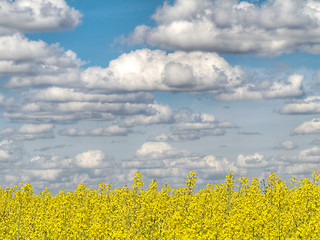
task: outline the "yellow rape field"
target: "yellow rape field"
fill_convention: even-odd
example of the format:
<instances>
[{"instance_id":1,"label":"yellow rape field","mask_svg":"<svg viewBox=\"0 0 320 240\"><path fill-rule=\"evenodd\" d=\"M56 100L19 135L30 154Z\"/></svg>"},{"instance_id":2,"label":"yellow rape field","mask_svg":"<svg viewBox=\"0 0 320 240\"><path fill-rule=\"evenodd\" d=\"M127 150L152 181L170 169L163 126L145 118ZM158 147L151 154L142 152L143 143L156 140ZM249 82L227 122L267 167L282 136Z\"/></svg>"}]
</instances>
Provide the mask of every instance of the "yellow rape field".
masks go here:
<instances>
[{"instance_id":1,"label":"yellow rape field","mask_svg":"<svg viewBox=\"0 0 320 240\"><path fill-rule=\"evenodd\" d=\"M289 239L320 239L320 188L319 183L320 175L315 171L310 179L302 179L297 184L294 178L288 186L272 172L262 188L260 181L254 178L251 182L242 176L237 184L232 173L228 174L224 183L215 186L208 184L206 188L195 193L194 189L196 178L195 172L190 172L184 188L172 189L167 184L158 192L156 180L153 180L147 190L143 190L143 184L140 173L136 173L131 190L126 186L120 189L112 190L110 185L101 183L97 190L89 189L82 184L73 192L60 191L56 196L52 196L47 188L40 195L35 195L30 184L16 186L9 189L0 189L0 239Z\"/></svg>"}]
</instances>

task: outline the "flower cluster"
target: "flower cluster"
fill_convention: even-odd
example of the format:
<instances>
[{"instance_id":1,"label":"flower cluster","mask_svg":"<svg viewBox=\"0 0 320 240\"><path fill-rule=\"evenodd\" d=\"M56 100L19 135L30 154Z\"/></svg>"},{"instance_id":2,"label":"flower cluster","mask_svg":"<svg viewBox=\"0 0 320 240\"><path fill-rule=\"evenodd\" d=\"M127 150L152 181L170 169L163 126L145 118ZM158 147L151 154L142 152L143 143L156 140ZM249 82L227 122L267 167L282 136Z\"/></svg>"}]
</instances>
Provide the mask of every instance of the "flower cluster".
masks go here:
<instances>
[{"instance_id":1,"label":"flower cluster","mask_svg":"<svg viewBox=\"0 0 320 240\"><path fill-rule=\"evenodd\" d=\"M152 180L148 189L144 191L140 173L136 173L131 189L126 185L120 189L112 190L111 186L101 183L97 190L87 188L81 183L74 192L61 191L53 197L46 187L39 195L34 194L30 184L16 186L6 189L0 189L0 239L317 239L320 235L320 175L316 170L310 179L302 179L297 184L296 179L292 179L291 184L287 185L272 172L266 181L260 181L254 177L251 182L243 176L236 184L233 173L228 174L224 183L214 186L209 183L206 188L194 193L195 182L197 177L195 172L190 172L184 188L172 189L168 184L158 191L156 180Z\"/></svg>"}]
</instances>

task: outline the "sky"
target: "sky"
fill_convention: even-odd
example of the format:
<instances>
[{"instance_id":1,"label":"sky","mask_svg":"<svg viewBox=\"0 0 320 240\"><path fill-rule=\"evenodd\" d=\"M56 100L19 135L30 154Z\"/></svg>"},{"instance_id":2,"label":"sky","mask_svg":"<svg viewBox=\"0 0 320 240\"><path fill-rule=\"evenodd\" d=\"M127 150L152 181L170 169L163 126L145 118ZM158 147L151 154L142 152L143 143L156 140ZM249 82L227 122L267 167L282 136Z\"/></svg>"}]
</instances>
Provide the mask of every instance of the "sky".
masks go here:
<instances>
[{"instance_id":1,"label":"sky","mask_svg":"<svg viewBox=\"0 0 320 240\"><path fill-rule=\"evenodd\" d=\"M146 189L153 178L158 180L159 190L165 183L174 188L184 187L189 171L197 172L196 189L205 188L207 183L220 184L231 171L237 177L265 179L273 172L288 183L293 178L310 178L313 170L319 170L320 156L320 0L253 0L249 1L225 0L107 0L0 0L0 185L4 188L28 181L38 193L46 187L55 194L60 190L75 190L80 183L97 190L100 182L111 184L113 188L131 185L134 173L140 171Z\"/></svg>"}]
</instances>

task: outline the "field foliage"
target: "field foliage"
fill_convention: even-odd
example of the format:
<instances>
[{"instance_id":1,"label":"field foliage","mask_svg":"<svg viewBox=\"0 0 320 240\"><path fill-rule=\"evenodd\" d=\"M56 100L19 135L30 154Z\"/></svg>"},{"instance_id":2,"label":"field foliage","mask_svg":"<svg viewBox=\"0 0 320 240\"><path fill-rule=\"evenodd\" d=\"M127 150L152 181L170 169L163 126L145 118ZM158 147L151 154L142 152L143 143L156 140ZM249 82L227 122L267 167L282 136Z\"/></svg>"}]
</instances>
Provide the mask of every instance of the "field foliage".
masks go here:
<instances>
[{"instance_id":1,"label":"field foliage","mask_svg":"<svg viewBox=\"0 0 320 240\"><path fill-rule=\"evenodd\" d=\"M127 186L112 190L111 186L101 183L97 190L87 188L81 183L74 192L66 192L62 190L54 197L46 188L38 195L34 194L30 184L23 184L6 189L0 189L0 239L289 239L319 239L320 233L320 189L319 182L320 176L316 170L310 179L304 179L297 182L294 178L288 186L272 172L267 180L262 182L255 178L250 181L242 176L237 183L232 173L227 175L224 183L214 186L209 183L206 188L195 193L194 189L196 178L195 172L190 172L184 188L172 189L166 184L162 189L158 189L156 180L152 180L149 187L144 191L140 173L136 173L131 189Z\"/></svg>"}]
</instances>

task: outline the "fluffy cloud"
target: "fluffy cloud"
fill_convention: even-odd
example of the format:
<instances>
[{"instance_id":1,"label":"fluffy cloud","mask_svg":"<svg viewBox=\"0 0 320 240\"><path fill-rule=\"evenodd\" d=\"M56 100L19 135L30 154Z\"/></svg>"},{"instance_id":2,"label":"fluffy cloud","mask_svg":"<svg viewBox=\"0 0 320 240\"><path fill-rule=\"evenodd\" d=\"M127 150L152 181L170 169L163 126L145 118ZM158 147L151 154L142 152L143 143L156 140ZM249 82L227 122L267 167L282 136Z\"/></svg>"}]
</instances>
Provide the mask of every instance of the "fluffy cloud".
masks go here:
<instances>
[{"instance_id":1,"label":"fluffy cloud","mask_svg":"<svg viewBox=\"0 0 320 240\"><path fill-rule=\"evenodd\" d=\"M279 169L279 174L284 175L284 174L288 176L290 178L296 177L298 179L303 179L307 177L310 179L312 177L312 173L317 169L318 169L319 163L311 163L307 164L292 164L288 166L280 166Z\"/></svg>"},{"instance_id":2,"label":"fluffy cloud","mask_svg":"<svg viewBox=\"0 0 320 240\"><path fill-rule=\"evenodd\" d=\"M280 142L278 146L275 147L275 149L291 150L293 150L297 148L297 146L293 141L288 140Z\"/></svg>"},{"instance_id":3,"label":"fluffy cloud","mask_svg":"<svg viewBox=\"0 0 320 240\"><path fill-rule=\"evenodd\" d=\"M25 93L25 99L32 102L74 102L79 101L79 102L83 101L88 102L117 102L121 103L125 102L144 103L152 103L154 100L153 96L149 93L138 93L116 94L89 93L83 91L72 88L52 87L42 89L35 89Z\"/></svg>"},{"instance_id":4,"label":"fluffy cloud","mask_svg":"<svg viewBox=\"0 0 320 240\"><path fill-rule=\"evenodd\" d=\"M185 151L181 151L172 147L172 146L165 142L147 142L142 145L140 149L137 150L136 155L139 159L156 159L169 158L173 158L177 156L177 155L182 156L187 154L187 152Z\"/></svg>"},{"instance_id":5,"label":"fluffy cloud","mask_svg":"<svg viewBox=\"0 0 320 240\"><path fill-rule=\"evenodd\" d=\"M0 3L0 35L15 32L28 32L51 31L63 30L72 28L78 25L82 16L81 13L73 8L70 8L64 0L17 0L13 1L9 0L2 0Z\"/></svg>"},{"instance_id":6,"label":"fluffy cloud","mask_svg":"<svg viewBox=\"0 0 320 240\"><path fill-rule=\"evenodd\" d=\"M100 150L92 150L87 152L79 154L75 157L76 163L79 167L86 168L97 168L102 167L103 160L105 157L104 153Z\"/></svg>"},{"instance_id":7,"label":"fluffy cloud","mask_svg":"<svg viewBox=\"0 0 320 240\"><path fill-rule=\"evenodd\" d=\"M17 34L5 36L0 36L0 50L3 54L0 57L0 77L7 75L11 77L5 85L6 88L21 88L33 85L35 86L52 84L59 85L69 85L79 80L80 76L79 67L83 64L81 60L77 58L76 54L70 50L65 51L57 45L49 45L41 41L32 41L17 32Z\"/></svg>"},{"instance_id":8,"label":"fluffy cloud","mask_svg":"<svg viewBox=\"0 0 320 240\"><path fill-rule=\"evenodd\" d=\"M21 165L21 161L23 154L23 150L21 145L22 144L18 142L13 140L4 139L0 141L0 177L2 184L7 183L7 181L6 177L11 175L14 176L19 176L19 168Z\"/></svg>"},{"instance_id":9,"label":"fluffy cloud","mask_svg":"<svg viewBox=\"0 0 320 240\"><path fill-rule=\"evenodd\" d=\"M264 156L258 153L256 153L252 155L245 155L241 154L237 157L236 164L239 168L258 168L263 167L267 165L267 161L265 160Z\"/></svg>"},{"instance_id":10,"label":"fluffy cloud","mask_svg":"<svg viewBox=\"0 0 320 240\"><path fill-rule=\"evenodd\" d=\"M50 84L67 85L76 81L80 78L79 73L79 67L83 64L71 50L66 51L57 44L49 45L42 41L31 41L22 34L26 32L53 31L68 29L74 27L80 22L81 14L74 9L69 7L64 0L59 0L55 1L49 0L33 0L29 1L23 0L12 1L4 0L0 3L0 77L5 76L9 76L9 81L4 86L8 88L21 88L33 85L46 85Z\"/></svg>"},{"instance_id":11,"label":"fluffy cloud","mask_svg":"<svg viewBox=\"0 0 320 240\"><path fill-rule=\"evenodd\" d=\"M282 107L282 108L280 111L280 113L285 114L315 114L320 113L320 97L318 96L312 96L299 101L294 101L296 102L289 103Z\"/></svg>"},{"instance_id":12,"label":"fluffy cloud","mask_svg":"<svg viewBox=\"0 0 320 240\"><path fill-rule=\"evenodd\" d=\"M80 153L73 157L63 157L52 154L46 154L35 156L25 162L23 166L19 167L20 175L16 181L30 182L36 191L40 191L45 187L49 187L51 191L57 193L58 190L64 189L68 190L75 189L78 184L85 183L88 188L88 186L97 188L100 182L105 180L104 178L105 174L111 174L111 170L108 165L113 161L100 150L91 150ZM112 166L117 166L114 162Z\"/></svg>"},{"instance_id":13,"label":"fluffy cloud","mask_svg":"<svg viewBox=\"0 0 320 240\"><path fill-rule=\"evenodd\" d=\"M272 99L281 98L285 98L298 97L304 94L302 82L303 82L304 76L295 74L290 76L287 81L271 81L267 80L260 83L249 82L247 83L243 83L242 86L230 90L223 93L219 94L216 98L221 101L227 101L246 100L248 101L253 100Z\"/></svg>"},{"instance_id":14,"label":"fluffy cloud","mask_svg":"<svg viewBox=\"0 0 320 240\"><path fill-rule=\"evenodd\" d=\"M137 150L135 159L131 161L125 161L121 164L123 168L131 168L131 171L139 170L144 175L149 178L157 177L161 185L166 181L177 184L179 187L184 186L187 174L191 171L196 171L199 177L198 181L202 184L202 186L211 181L219 179L223 179L227 173L231 171L237 174L238 169L235 164L229 161L225 158L220 158L210 155L205 156L193 153L186 150L176 148L165 142L147 142L141 146L141 148Z\"/></svg>"},{"instance_id":15,"label":"fluffy cloud","mask_svg":"<svg viewBox=\"0 0 320 240\"><path fill-rule=\"evenodd\" d=\"M83 90L77 90L70 88L51 87L46 89L25 91L20 98L12 100L5 98L3 100L3 115L13 121L34 122L62 122L66 123L75 122L82 120L112 120L119 116L142 115L141 120L146 121L143 117L152 116L158 113L154 110L161 107L161 105L155 104L153 96L147 93L102 94L92 93L87 93Z\"/></svg>"},{"instance_id":16,"label":"fluffy cloud","mask_svg":"<svg viewBox=\"0 0 320 240\"><path fill-rule=\"evenodd\" d=\"M291 133L293 135L300 135L311 134L315 134L320 133L320 120L319 118L315 118L310 121L305 122L303 123L299 126L294 129L293 130Z\"/></svg>"},{"instance_id":17,"label":"fluffy cloud","mask_svg":"<svg viewBox=\"0 0 320 240\"><path fill-rule=\"evenodd\" d=\"M130 130L130 129L117 126L118 125L112 125L114 126L110 126L103 128L97 128L89 130L82 130L74 128L64 129L61 131L60 132L61 135L71 136L75 137L75 136L79 137L80 136L86 137L95 136L126 136L133 131Z\"/></svg>"},{"instance_id":18,"label":"fluffy cloud","mask_svg":"<svg viewBox=\"0 0 320 240\"><path fill-rule=\"evenodd\" d=\"M243 70L238 66L232 67L221 57L215 53L201 52L180 52L167 53L159 50L141 49L125 54L110 62L109 67L107 68L92 67L85 70L82 75L82 85L89 89L102 89L107 92L114 91L125 91L129 92L140 91L169 91L173 92L208 93L212 93L217 100L225 101L244 100L255 100L281 98L296 97L303 95L302 83L304 78L302 75L290 75L286 81L281 80L275 81L270 80L256 81L245 74Z\"/></svg>"},{"instance_id":19,"label":"fluffy cloud","mask_svg":"<svg viewBox=\"0 0 320 240\"><path fill-rule=\"evenodd\" d=\"M187 141L199 139L205 136L217 136L224 135L226 129L231 128L236 128L237 126L233 123L229 121L217 121L213 115L203 113L197 114L185 109L179 111L174 115L175 123L170 129L170 132L166 134L164 133L156 137L149 139L155 141Z\"/></svg>"},{"instance_id":20,"label":"fluffy cloud","mask_svg":"<svg viewBox=\"0 0 320 240\"><path fill-rule=\"evenodd\" d=\"M23 182L38 181L47 181L51 182L54 181L61 176L62 170L60 169L44 169L32 170L27 169L23 170L23 175L21 179Z\"/></svg>"},{"instance_id":21,"label":"fluffy cloud","mask_svg":"<svg viewBox=\"0 0 320 240\"><path fill-rule=\"evenodd\" d=\"M111 61L108 68L91 67L85 70L82 76L83 85L89 88L105 89L107 91L175 91L204 92L212 91L223 88L232 88L238 85L242 76L242 70L238 67L232 67L221 57L214 53L198 52L193 52L189 53L183 52L166 53L166 51L145 49L141 49L122 55L116 59Z\"/></svg>"},{"instance_id":22,"label":"fluffy cloud","mask_svg":"<svg viewBox=\"0 0 320 240\"><path fill-rule=\"evenodd\" d=\"M309 163L320 162L320 148L318 147L314 147L307 149L300 152L299 157L299 161L305 163Z\"/></svg>"},{"instance_id":23,"label":"fluffy cloud","mask_svg":"<svg viewBox=\"0 0 320 240\"><path fill-rule=\"evenodd\" d=\"M300 178L311 177L311 175L314 171L318 169L319 164L320 160L320 148L316 146L311 148L300 151L298 155L296 156L290 157L286 157L286 158L282 165L281 163L278 168L278 173L283 175L287 175L290 178L295 177Z\"/></svg>"},{"instance_id":24,"label":"fluffy cloud","mask_svg":"<svg viewBox=\"0 0 320 240\"><path fill-rule=\"evenodd\" d=\"M52 138L54 137L52 129L53 131L54 126L51 124L25 124L20 127L21 128L16 129L10 128L3 129L1 132L2 135L6 135L11 138L15 140L32 140L42 138Z\"/></svg>"},{"instance_id":25,"label":"fluffy cloud","mask_svg":"<svg viewBox=\"0 0 320 240\"><path fill-rule=\"evenodd\" d=\"M130 116L125 117L121 120L120 124L123 126L128 127L143 125L159 124L168 123L173 123L174 121L174 113L172 109L167 105L155 104L149 104L145 106L146 110L144 114L138 114Z\"/></svg>"},{"instance_id":26,"label":"fluffy cloud","mask_svg":"<svg viewBox=\"0 0 320 240\"><path fill-rule=\"evenodd\" d=\"M177 0L171 5L166 1L162 7L157 9L156 13L152 17L156 23L156 27L151 27L144 25L137 26L133 33L125 40L132 44L141 44L146 43L152 46L157 46L173 50L196 51L209 51L229 53L246 53L255 52L267 55L271 54L276 55L283 53L289 53L295 51L305 51L315 53L320 53L320 42L316 40L319 36L320 22L320 14L319 16L320 5L318 1L310 0L296 1L298 0L268 0L260 4L253 4L246 1L230 0L232 1L214 0ZM310 42L309 39L315 39Z\"/></svg>"},{"instance_id":27,"label":"fluffy cloud","mask_svg":"<svg viewBox=\"0 0 320 240\"><path fill-rule=\"evenodd\" d=\"M164 142L145 142L137 151L134 158L120 161L115 161L100 150L91 150L80 153L72 157L63 157L52 154L46 154L35 156L26 161L20 166L19 173L15 178L12 174L7 174L7 180L2 182L2 184L9 183L10 185L20 182L30 182L36 192L41 191L44 187L48 187L54 193L61 189L70 190L75 189L78 184L83 183L88 187L97 188L100 182L112 184L113 188L122 186L131 182L135 172L140 171L143 177L145 183L151 182L151 178L156 178L160 188L166 183L173 184L173 187L181 187L185 185L186 178L190 171L196 171L198 175L197 183L199 187L204 187L208 182L212 182L216 183L224 179L226 174L231 171L237 173L237 167L225 158L217 157L210 155L201 155L185 150L176 148ZM11 168L4 168L12 172Z\"/></svg>"}]
</instances>

